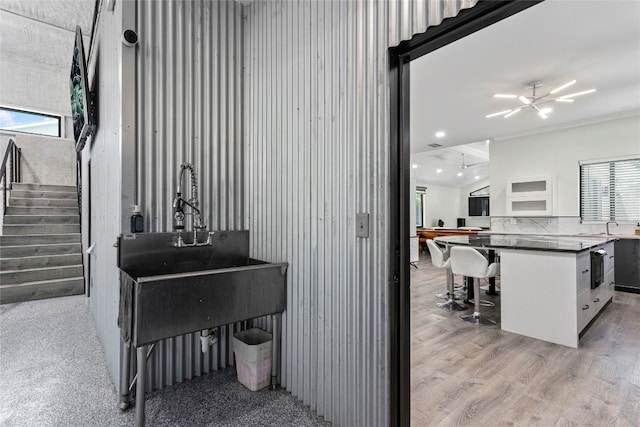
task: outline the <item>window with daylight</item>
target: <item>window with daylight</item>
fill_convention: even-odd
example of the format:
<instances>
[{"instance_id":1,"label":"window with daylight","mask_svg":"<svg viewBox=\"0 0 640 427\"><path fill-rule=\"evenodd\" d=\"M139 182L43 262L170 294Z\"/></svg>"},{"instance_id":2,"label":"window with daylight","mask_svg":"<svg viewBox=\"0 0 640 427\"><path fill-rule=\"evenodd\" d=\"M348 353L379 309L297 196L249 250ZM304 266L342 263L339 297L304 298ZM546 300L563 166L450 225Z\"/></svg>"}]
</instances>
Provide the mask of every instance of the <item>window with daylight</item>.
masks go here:
<instances>
[{"instance_id":1,"label":"window with daylight","mask_svg":"<svg viewBox=\"0 0 640 427\"><path fill-rule=\"evenodd\" d=\"M620 160L608 161L580 162L580 216L582 221L602 222L607 221L640 221L640 157Z\"/></svg>"},{"instance_id":2,"label":"window with daylight","mask_svg":"<svg viewBox=\"0 0 640 427\"><path fill-rule=\"evenodd\" d=\"M416 192L416 205L415 203L416 211L416 227L423 227L424 209L424 190L420 189Z\"/></svg>"},{"instance_id":3,"label":"window with daylight","mask_svg":"<svg viewBox=\"0 0 640 427\"><path fill-rule=\"evenodd\" d=\"M21 132L56 137L61 137L61 117L9 108L4 107L0 107L0 129L13 132Z\"/></svg>"}]
</instances>

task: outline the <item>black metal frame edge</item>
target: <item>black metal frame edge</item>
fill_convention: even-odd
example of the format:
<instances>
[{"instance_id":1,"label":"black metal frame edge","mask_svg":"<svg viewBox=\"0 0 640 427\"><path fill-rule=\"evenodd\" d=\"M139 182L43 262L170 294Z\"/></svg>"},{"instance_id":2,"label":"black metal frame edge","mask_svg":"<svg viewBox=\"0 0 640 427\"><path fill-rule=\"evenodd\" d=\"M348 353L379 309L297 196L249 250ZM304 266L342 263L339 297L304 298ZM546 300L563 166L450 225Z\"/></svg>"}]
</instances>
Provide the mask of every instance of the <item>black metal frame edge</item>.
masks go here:
<instances>
[{"instance_id":1,"label":"black metal frame edge","mask_svg":"<svg viewBox=\"0 0 640 427\"><path fill-rule=\"evenodd\" d=\"M389 254L389 325L390 329L389 378L389 397L390 401L389 422L390 426L410 426L410 382L409 277L409 234L402 231L408 228L409 210L409 196L408 191L410 175L409 106L410 91L409 82L409 62L464 37L537 4L544 0L523 0L487 1L481 0L475 6L461 11L457 16L446 19L439 25L428 28L425 33L419 34L395 47L389 48L390 78L390 209L389 215L390 225Z\"/></svg>"}]
</instances>

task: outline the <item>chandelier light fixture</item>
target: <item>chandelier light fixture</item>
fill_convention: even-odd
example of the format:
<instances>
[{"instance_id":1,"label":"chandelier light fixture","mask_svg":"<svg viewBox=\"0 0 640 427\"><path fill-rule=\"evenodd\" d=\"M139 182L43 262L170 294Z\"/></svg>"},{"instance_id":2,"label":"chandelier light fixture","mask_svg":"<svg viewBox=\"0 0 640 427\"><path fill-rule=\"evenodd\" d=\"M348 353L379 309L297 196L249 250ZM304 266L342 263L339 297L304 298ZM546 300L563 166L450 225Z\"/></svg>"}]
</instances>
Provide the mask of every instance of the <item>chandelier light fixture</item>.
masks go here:
<instances>
[{"instance_id":1,"label":"chandelier light fixture","mask_svg":"<svg viewBox=\"0 0 640 427\"><path fill-rule=\"evenodd\" d=\"M509 94L495 94L493 98L511 99L518 100L521 104L513 108L504 110L494 113L486 115L486 118L490 118L500 116L504 118L508 118L516 114L524 109L531 108L535 110L541 118L546 119L553 108L548 106L544 107L539 106L551 102L558 102L569 103L574 102L575 97L592 93L597 89L591 89L572 93L565 95L554 96L554 95L575 84L576 80L570 81L543 95L539 96L536 92L543 84L541 80L536 80L528 83L526 88L530 88L532 93L528 96Z\"/></svg>"}]
</instances>

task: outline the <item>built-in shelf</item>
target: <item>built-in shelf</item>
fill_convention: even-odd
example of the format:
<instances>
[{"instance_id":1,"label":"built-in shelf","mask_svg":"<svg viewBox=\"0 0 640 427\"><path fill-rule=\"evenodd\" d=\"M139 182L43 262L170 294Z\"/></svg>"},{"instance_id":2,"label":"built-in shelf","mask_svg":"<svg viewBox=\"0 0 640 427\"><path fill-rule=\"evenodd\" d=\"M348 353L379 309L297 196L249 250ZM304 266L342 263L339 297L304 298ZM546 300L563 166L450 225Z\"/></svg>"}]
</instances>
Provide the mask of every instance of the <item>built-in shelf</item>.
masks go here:
<instances>
[{"instance_id":1,"label":"built-in shelf","mask_svg":"<svg viewBox=\"0 0 640 427\"><path fill-rule=\"evenodd\" d=\"M552 195L553 191L553 180L551 175L547 175L545 176L517 178L512 178L507 180L507 197L511 197Z\"/></svg>"},{"instance_id":2,"label":"built-in shelf","mask_svg":"<svg viewBox=\"0 0 640 427\"><path fill-rule=\"evenodd\" d=\"M506 199L507 205L506 209L509 216L548 216L553 214L553 179L551 175L533 177L513 178L507 180L507 195Z\"/></svg>"}]
</instances>

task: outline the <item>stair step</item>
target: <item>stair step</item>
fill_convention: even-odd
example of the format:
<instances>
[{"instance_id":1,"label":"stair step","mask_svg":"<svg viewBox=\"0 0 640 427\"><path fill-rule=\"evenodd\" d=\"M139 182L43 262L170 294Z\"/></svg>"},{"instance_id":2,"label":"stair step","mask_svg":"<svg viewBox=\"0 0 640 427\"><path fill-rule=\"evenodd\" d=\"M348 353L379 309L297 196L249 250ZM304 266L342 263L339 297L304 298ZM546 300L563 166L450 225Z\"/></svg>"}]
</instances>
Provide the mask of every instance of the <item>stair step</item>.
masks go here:
<instances>
[{"instance_id":1,"label":"stair step","mask_svg":"<svg viewBox=\"0 0 640 427\"><path fill-rule=\"evenodd\" d=\"M53 267L77 265L82 265L82 255L78 253L76 254L48 255L27 257L5 258L0 259L0 270L4 271Z\"/></svg>"},{"instance_id":2,"label":"stair step","mask_svg":"<svg viewBox=\"0 0 640 427\"><path fill-rule=\"evenodd\" d=\"M64 192L77 192L76 186L60 185L41 184L35 183L12 183L11 190L27 190L44 191L51 192L49 191Z\"/></svg>"},{"instance_id":3,"label":"stair step","mask_svg":"<svg viewBox=\"0 0 640 427\"><path fill-rule=\"evenodd\" d=\"M71 266L62 266L17 270L3 270L0 274L0 282L3 285L29 283L27 282L54 280L57 279L78 277L83 275L83 270L82 265L73 265Z\"/></svg>"},{"instance_id":4,"label":"stair step","mask_svg":"<svg viewBox=\"0 0 640 427\"><path fill-rule=\"evenodd\" d=\"M65 192L47 191L25 190L11 190L10 197L23 198L35 198L58 199L77 199L77 192Z\"/></svg>"},{"instance_id":5,"label":"stair step","mask_svg":"<svg viewBox=\"0 0 640 427\"><path fill-rule=\"evenodd\" d=\"M8 206L13 207L73 207L78 208L78 203L77 198L69 199L41 198L33 199L35 198L14 197L10 197L8 201Z\"/></svg>"},{"instance_id":6,"label":"stair step","mask_svg":"<svg viewBox=\"0 0 640 427\"><path fill-rule=\"evenodd\" d=\"M80 233L80 225L76 224L56 225L26 225L23 224L19 225L3 225L3 235L21 235L25 234L29 235L38 234L53 234L76 233Z\"/></svg>"},{"instance_id":7,"label":"stair step","mask_svg":"<svg viewBox=\"0 0 640 427\"><path fill-rule=\"evenodd\" d=\"M7 207L6 215L79 215L79 211L77 207Z\"/></svg>"},{"instance_id":8,"label":"stair step","mask_svg":"<svg viewBox=\"0 0 640 427\"><path fill-rule=\"evenodd\" d=\"M80 220L79 215L5 215L4 220L4 224L11 225L16 224L26 225L33 224L79 224Z\"/></svg>"},{"instance_id":9,"label":"stair step","mask_svg":"<svg viewBox=\"0 0 640 427\"><path fill-rule=\"evenodd\" d=\"M67 233L65 234L42 234L20 235L0 235L0 246L10 246L33 245L39 245L61 243L81 243L81 233Z\"/></svg>"},{"instance_id":10,"label":"stair step","mask_svg":"<svg viewBox=\"0 0 640 427\"><path fill-rule=\"evenodd\" d=\"M84 278L80 276L79 277L42 281L11 285L0 285L0 304L12 303L40 299L65 296L76 295L84 293Z\"/></svg>"},{"instance_id":11,"label":"stair step","mask_svg":"<svg viewBox=\"0 0 640 427\"><path fill-rule=\"evenodd\" d=\"M1 258L12 258L46 255L57 255L81 253L81 243L61 243L60 244L32 245L2 246Z\"/></svg>"}]
</instances>

